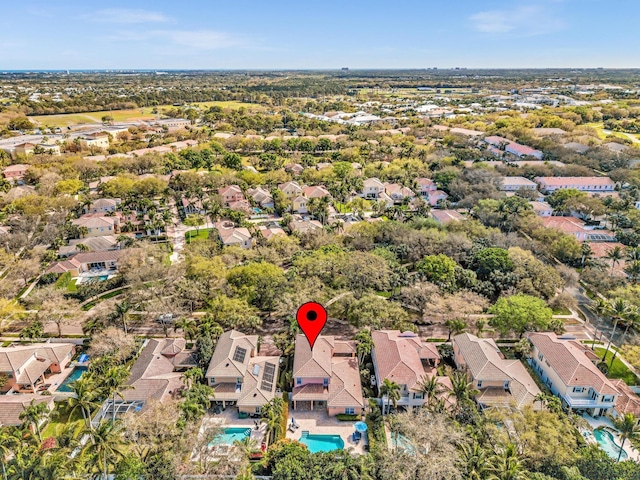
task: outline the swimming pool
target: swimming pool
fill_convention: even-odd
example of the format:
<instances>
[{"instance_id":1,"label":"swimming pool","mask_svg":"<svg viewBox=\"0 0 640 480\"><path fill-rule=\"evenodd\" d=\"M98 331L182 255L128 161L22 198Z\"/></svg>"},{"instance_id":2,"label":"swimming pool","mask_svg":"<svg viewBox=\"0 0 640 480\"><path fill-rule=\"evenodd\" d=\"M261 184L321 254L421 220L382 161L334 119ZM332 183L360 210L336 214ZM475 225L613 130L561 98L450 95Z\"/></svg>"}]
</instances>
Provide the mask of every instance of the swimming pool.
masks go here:
<instances>
[{"instance_id":1,"label":"swimming pool","mask_svg":"<svg viewBox=\"0 0 640 480\"><path fill-rule=\"evenodd\" d=\"M240 441L251 434L251 428L246 427L244 428L228 428L224 429L222 434L217 435L212 442L209 443L209 446L226 445L233 445L235 440L239 440Z\"/></svg>"},{"instance_id":2,"label":"swimming pool","mask_svg":"<svg viewBox=\"0 0 640 480\"><path fill-rule=\"evenodd\" d=\"M87 367L75 367L72 371L69 376L67 376L57 389L58 392L73 392L73 391L69 384L77 380L87 371Z\"/></svg>"},{"instance_id":3,"label":"swimming pool","mask_svg":"<svg viewBox=\"0 0 640 480\"><path fill-rule=\"evenodd\" d=\"M401 434L396 435L392 433L391 435L393 447L398 450L401 449L408 453L415 453L415 448L411 442L408 438Z\"/></svg>"},{"instance_id":4,"label":"swimming pool","mask_svg":"<svg viewBox=\"0 0 640 480\"><path fill-rule=\"evenodd\" d=\"M306 445L311 453L332 451L333 450L344 449L344 440L338 435L311 435L303 433L300 442Z\"/></svg>"},{"instance_id":5,"label":"swimming pool","mask_svg":"<svg viewBox=\"0 0 640 480\"><path fill-rule=\"evenodd\" d=\"M602 449L611 457L617 460L620 453L620 447L615 441L613 435L609 432L603 429L595 429L593 432L594 437ZM623 460L627 459L628 457L627 453L623 450L620 459Z\"/></svg>"}]
</instances>

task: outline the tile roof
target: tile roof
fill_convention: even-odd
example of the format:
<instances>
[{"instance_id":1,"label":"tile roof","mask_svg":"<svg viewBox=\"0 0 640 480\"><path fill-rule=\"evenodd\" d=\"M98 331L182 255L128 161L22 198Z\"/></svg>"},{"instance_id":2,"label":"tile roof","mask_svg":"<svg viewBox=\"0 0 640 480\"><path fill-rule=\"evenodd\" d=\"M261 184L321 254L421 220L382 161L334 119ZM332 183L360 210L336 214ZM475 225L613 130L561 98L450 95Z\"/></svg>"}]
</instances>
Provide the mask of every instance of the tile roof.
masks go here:
<instances>
[{"instance_id":1,"label":"tile roof","mask_svg":"<svg viewBox=\"0 0 640 480\"><path fill-rule=\"evenodd\" d=\"M206 373L206 377L239 377L244 376L247 370L252 353L256 354L258 339L258 335L245 335L233 329L222 334L218 340L215 350ZM241 362L233 359L235 352L238 347L246 349L246 354Z\"/></svg>"},{"instance_id":2,"label":"tile roof","mask_svg":"<svg viewBox=\"0 0 640 480\"><path fill-rule=\"evenodd\" d=\"M19 417L26 407L30 405L33 400L35 404L46 403L51 410L53 407L54 397L35 394L21 394L19 395L0 395L0 426L20 426L23 422Z\"/></svg>"},{"instance_id":3,"label":"tile roof","mask_svg":"<svg viewBox=\"0 0 640 480\"><path fill-rule=\"evenodd\" d=\"M364 402L362 394L362 389L357 358L351 357L334 357L332 360L332 374L329 386L329 397L327 401L328 407L339 407L364 406Z\"/></svg>"},{"instance_id":4,"label":"tile roof","mask_svg":"<svg viewBox=\"0 0 640 480\"><path fill-rule=\"evenodd\" d=\"M509 382L509 389L491 387L481 390L481 395L477 398L479 402L488 405L508 404L514 402L518 406L534 403L534 399L541 391L524 366L519 360L504 359L493 339L482 339L468 333L464 333L454 337L453 342L464 359L465 365L475 381L500 382Z\"/></svg>"},{"instance_id":5,"label":"tile roof","mask_svg":"<svg viewBox=\"0 0 640 480\"><path fill-rule=\"evenodd\" d=\"M558 338L554 333L529 333L528 338L543 356L566 386L572 386L591 387L600 394L620 394L612 383L587 356L590 352L587 347L574 340Z\"/></svg>"},{"instance_id":6,"label":"tile roof","mask_svg":"<svg viewBox=\"0 0 640 480\"><path fill-rule=\"evenodd\" d=\"M422 341L417 335L410 332L402 332L395 330L380 330L372 332L373 348L377 378L380 383L386 378L402 385L406 385L409 390L422 380L426 373L421 359L440 359L435 345Z\"/></svg>"},{"instance_id":7,"label":"tile roof","mask_svg":"<svg viewBox=\"0 0 640 480\"><path fill-rule=\"evenodd\" d=\"M640 397L621 379L613 381L613 384L621 394L616 399L614 410L620 415L631 413L640 418Z\"/></svg>"},{"instance_id":8,"label":"tile roof","mask_svg":"<svg viewBox=\"0 0 640 480\"><path fill-rule=\"evenodd\" d=\"M7 347L0 347L0 371L8 372L15 371L21 367L34 356L48 360L47 368L52 363L59 363L76 347L70 343L35 343L37 344L11 346Z\"/></svg>"},{"instance_id":9,"label":"tile roof","mask_svg":"<svg viewBox=\"0 0 640 480\"><path fill-rule=\"evenodd\" d=\"M535 180L540 183L546 186L557 186L561 187L566 185L569 186L615 186L615 183L608 177L599 177L593 176L591 177L536 177Z\"/></svg>"},{"instance_id":10,"label":"tile roof","mask_svg":"<svg viewBox=\"0 0 640 480\"><path fill-rule=\"evenodd\" d=\"M331 377L332 369L332 358L335 341L333 336L319 336L316 341L312 350L307 339L303 334L296 335L293 371L293 378L324 378Z\"/></svg>"}]
</instances>

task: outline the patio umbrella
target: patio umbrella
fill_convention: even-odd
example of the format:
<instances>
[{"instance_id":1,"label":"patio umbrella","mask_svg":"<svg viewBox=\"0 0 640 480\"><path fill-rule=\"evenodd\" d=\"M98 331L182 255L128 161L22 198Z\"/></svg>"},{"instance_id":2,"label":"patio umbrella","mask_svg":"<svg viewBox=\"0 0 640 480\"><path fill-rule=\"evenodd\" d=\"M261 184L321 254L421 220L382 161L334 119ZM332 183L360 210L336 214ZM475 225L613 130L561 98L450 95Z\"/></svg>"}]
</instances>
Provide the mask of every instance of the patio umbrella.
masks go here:
<instances>
[{"instance_id":1,"label":"patio umbrella","mask_svg":"<svg viewBox=\"0 0 640 480\"><path fill-rule=\"evenodd\" d=\"M356 431L361 432L366 432L368 428L366 423L362 421L359 421L354 424L354 426Z\"/></svg>"}]
</instances>

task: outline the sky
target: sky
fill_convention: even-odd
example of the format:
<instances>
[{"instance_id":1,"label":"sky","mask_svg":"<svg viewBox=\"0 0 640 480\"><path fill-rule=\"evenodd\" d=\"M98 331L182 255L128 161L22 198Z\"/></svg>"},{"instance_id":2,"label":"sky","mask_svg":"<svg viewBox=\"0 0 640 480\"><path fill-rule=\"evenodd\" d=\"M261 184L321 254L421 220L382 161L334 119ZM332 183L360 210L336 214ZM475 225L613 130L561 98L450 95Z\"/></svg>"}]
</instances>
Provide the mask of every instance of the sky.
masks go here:
<instances>
[{"instance_id":1,"label":"sky","mask_svg":"<svg viewBox=\"0 0 640 480\"><path fill-rule=\"evenodd\" d=\"M37 69L286 69L389 68L498 68L575 67L640 68L640 2L633 0L409 0L399 1L323 0L290 1L276 0L174 0L93 2L84 0L4 1L0 9L0 70Z\"/></svg>"}]
</instances>

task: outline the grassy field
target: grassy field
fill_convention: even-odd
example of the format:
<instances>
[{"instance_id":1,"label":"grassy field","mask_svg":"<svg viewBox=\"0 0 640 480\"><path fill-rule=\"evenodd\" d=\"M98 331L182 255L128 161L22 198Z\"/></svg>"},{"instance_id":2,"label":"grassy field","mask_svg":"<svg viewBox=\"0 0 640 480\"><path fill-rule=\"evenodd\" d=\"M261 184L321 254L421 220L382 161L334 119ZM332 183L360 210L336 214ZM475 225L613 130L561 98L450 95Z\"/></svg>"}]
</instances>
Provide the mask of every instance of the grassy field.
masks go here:
<instances>
[{"instance_id":1,"label":"grassy field","mask_svg":"<svg viewBox=\"0 0 640 480\"><path fill-rule=\"evenodd\" d=\"M615 379L622 379L626 384L631 386L638 385L639 381L635 374L629 370L625 364L617 357L616 358L609 370L608 377ZM595 347L595 352L601 360L607 348ZM611 361L614 352L610 348L606 361L607 365L609 365Z\"/></svg>"},{"instance_id":2,"label":"grassy field","mask_svg":"<svg viewBox=\"0 0 640 480\"><path fill-rule=\"evenodd\" d=\"M63 127L85 123L101 123L103 116L108 115L112 116L115 122L124 122L138 120L151 120L156 117L152 112L152 107L123 110L117 110L54 115L43 115L29 117L34 121L42 125L47 125L55 127ZM245 103L233 101L221 101L219 102L200 102L192 104L204 109L214 105L230 109L238 109L243 107L253 111L264 108L258 104ZM163 105L157 107L160 112L164 109L174 108L170 105Z\"/></svg>"},{"instance_id":3,"label":"grassy field","mask_svg":"<svg viewBox=\"0 0 640 480\"><path fill-rule=\"evenodd\" d=\"M640 135L627 134L620 132L612 132L608 134L604 132L604 126L602 122L595 122L593 123L589 123L584 125L584 126L592 128L596 131L599 138L604 139L609 135L613 135L619 137L619 138L630 139L630 136L640 140Z\"/></svg>"},{"instance_id":4,"label":"grassy field","mask_svg":"<svg viewBox=\"0 0 640 480\"><path fill-rule=\"evenodd\" d=\"M186 232L185 237L187 243L191 243L193 241L200 241L205 240L209 238L209 234L214 228L205 229L207 228L201 228L198 232L194 231L190 231Z\"/></svg>"}]
</instances>

